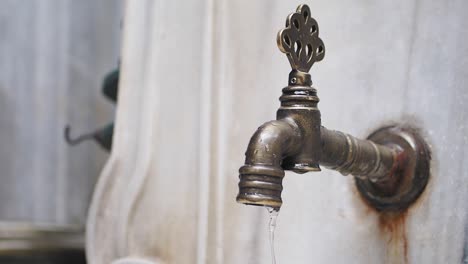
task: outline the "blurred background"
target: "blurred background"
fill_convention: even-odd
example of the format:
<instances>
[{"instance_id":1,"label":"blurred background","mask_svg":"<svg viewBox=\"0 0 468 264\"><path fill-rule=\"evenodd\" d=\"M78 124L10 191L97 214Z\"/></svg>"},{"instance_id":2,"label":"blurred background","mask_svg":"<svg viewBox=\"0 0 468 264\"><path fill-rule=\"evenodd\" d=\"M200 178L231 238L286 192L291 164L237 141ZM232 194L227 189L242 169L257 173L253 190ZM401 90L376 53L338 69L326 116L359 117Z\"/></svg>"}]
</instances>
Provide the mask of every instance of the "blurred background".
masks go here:
<instances>
[{"instance_id":1,"label":"blurred background","mask_svg":"<svg viewBox=\"0 0 468 264\"><path fill-rule=\"evenodd\" d=\"M90 142L71 147L64 141L64 127L70 123L72 134L76 135L102 127L114 119L114 105L102 95L101 88L105 75L118 66L120 45L122 16L122 0L87 0L73 1L51 0L32 1L0 0L0 219L0 252L16 251L28 248L49 249L63 247L81 250L83 246L83 235L87 209L96 180L108 156L107 152L98 145ZM10 254L0 253L0 263L9 263L6 259Z\"/></svg>"}]
</instances>

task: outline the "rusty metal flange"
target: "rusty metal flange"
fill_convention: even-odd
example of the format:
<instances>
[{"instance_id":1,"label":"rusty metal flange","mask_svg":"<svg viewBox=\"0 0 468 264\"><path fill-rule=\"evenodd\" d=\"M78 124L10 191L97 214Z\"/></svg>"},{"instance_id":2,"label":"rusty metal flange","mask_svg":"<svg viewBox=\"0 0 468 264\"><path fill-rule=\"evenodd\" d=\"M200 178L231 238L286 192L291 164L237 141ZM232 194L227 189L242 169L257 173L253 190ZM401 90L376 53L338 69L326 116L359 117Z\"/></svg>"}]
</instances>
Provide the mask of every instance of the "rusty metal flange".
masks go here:
<instances>
[{"instance_id":1,"label":"rusty metal flange","mask_svg":"<svg viewBox=\"0 0 468 264\"><path fill-rule=\"evenodd\" d=\"M368 203L379 211L402 211L408 208L414 202L415 202L424 190L428 182L430 174L430 161L431 157L430 150L428 146L417 130L407 127L393 126L389 126L377 130L367 138L375 143L395 148L399 148L405 159L405 163L398 175L398 183L394 191L390 194L383 192L378 183L372 182L368 179L355 178L357 188L362 196Z\"/></svg>"}]
</instances>

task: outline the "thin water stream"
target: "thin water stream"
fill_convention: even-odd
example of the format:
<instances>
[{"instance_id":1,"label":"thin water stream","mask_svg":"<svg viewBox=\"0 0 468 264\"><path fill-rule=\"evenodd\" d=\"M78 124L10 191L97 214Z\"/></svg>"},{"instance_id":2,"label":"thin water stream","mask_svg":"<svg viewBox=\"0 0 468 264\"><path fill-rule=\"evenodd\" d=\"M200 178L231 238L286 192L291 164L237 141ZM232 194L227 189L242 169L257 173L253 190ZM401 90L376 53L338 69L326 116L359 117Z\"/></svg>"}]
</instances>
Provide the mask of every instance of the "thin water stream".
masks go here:
<instances>
[{"instance_id":1,"label":"thin water stream","mask_svg":"<svg viewBox=\"0 0 468 264\"><path fill-rule=\"evenodd\" d=\"M272 264L276 264L275 250L274 245L274 233L276 226L276 222L279 212L279 208L266 207L269 213L270 218L269 223L269 237L271 252L272 260Z\"/></svg>"}]
</instances>

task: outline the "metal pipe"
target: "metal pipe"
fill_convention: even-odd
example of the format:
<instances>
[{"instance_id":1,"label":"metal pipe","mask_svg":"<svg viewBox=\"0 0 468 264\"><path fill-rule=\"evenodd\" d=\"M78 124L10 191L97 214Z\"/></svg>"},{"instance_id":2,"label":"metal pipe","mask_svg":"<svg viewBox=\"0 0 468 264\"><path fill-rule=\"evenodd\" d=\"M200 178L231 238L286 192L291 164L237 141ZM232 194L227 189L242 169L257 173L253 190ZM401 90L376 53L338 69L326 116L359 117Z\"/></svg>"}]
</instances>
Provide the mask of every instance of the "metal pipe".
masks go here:
<instances>
[{"instance_id":1,"label":"metal pipe","mask_svg":"<svg viewBox=\"0 0 468 264\"><path fill-rule=\"evenodd\" d=\"M398 148L392 148L377 144L369 140L363 140L341 132L329 130L322 126L321 132L322 146L322 154L320 164L330 169L339 171L342 175L347 175L351 174L356 177L363 178L367 178L373 182L379 182L388 175L394 166L394 162L398 152Z\"/></svg>"}]
</instances>

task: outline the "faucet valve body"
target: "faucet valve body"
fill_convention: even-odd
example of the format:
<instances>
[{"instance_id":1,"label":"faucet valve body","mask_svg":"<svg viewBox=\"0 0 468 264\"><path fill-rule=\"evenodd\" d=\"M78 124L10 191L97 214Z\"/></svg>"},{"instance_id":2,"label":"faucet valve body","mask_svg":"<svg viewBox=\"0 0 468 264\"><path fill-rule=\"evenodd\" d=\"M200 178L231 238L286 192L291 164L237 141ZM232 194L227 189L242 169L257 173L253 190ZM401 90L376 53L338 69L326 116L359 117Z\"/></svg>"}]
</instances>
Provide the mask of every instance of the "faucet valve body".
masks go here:
<instances>
[{"instance_id":1,"label":"faucet valve body","mask_svg":"<svg viewBox=\"0 0 468 264\"><path fill-rule=\"evenodd\" d=\"M320 148L320 129L321 119L320 112L317 106L319 99L317 95L317 90L311 86L312 84L310 74L294 70L289 74L289 85L282 90L283 94L280 98L281 106L277 112L277 120L288 119L295 123L297 127L302 147L298 152L288 157L283 160L282 167L287 170L291 170L297 173L305 173L311 171L320 171L319 161L321 152L315 150Z\"/></svg>"},{"instance_id":2,"label":"faucet valve body","mask_svg":"<svg viewBox=\"0 0 468 264\"><path fill-rule=\"evenodd\" d=\"M281 105L277 112L277 120L267 122L259 128L252 137L246 152L245 165L240 168L239 193L236 200L240 203L280 208L282 204L282 197L284 170L290 170L300 174L312 171L320 171L320 165L336 170L345 175L351 174L356 177L356 185L363 198L378 210L401 210L406 208L419 197L426 185L429 177L430 157L429 148L417 131L408 127L396 126L385 127L370 135L367 140L361 140L341 132L329 130L321 126L321 116L317 105L319 101L316 89L312 87L312 80L308 71L314 63L323 59L325 51L324 44L318 36L318 24L310 15L310 8L306 5L300 5L295 13L287 17L286 28L279 32L277 40L280 50L286 54L293 70L289 73L288 86L283 89L280 99Z\"/></svg>"}]
</instances>

